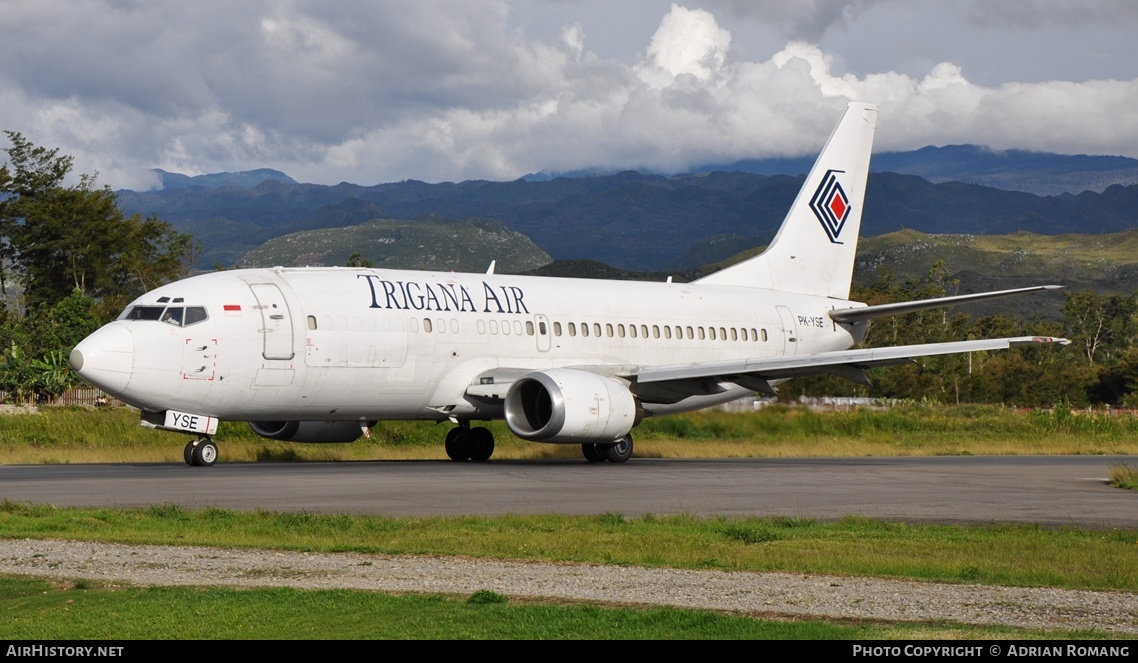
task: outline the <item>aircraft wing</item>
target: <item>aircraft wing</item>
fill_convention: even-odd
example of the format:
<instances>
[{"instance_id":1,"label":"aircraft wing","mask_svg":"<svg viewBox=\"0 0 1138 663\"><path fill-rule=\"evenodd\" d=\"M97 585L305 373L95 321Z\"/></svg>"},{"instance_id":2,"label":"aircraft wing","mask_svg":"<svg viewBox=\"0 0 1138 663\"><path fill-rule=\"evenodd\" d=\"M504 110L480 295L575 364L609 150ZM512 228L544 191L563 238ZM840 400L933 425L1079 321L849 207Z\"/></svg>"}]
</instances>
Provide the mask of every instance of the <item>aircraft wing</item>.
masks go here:
<instances>
[{"instance_id":1,"label":"aircraft wing","mask_svg":"<svg viewBox=\"0 0 1138 663\"><path fill-rule=\"evenodd\" d=\"M771 394L775 393L769 381L816 374L834 374L858 383L870 384L863 371L868 368L905 363L918 357L1003 349L1042 344L1070 344L1068 339L1049 337L1030 336L1023 337L992 339L836 351L797 356L793 355L759 359L750 359L694 364L638 368L625 375L647 394L658 384L662 396L667 392L683 393L713 393L715 389L711 382L730 382L758 392Z\"/></svg>"},{"instance_id":2,"label":"aircraft wing","mask_svg":"<svg viewBox=\"0 0 1138 663\"><path fill-rule=\"evenodd\" d=\"M1043 344L1070 344L1068 339L1040 336L1020 337L845 350L804 355L660 366L604 365L584 365L568 367L578 370L628 380L633 383L633 390L643 401L661 403L675 402L694 395L710 395L725 391L724 383L732 383L753 391L773 395L777 393L770 382L810 375L833 374L860 384L871 384L864 369L906 363L918 357L996 350ZM501 367L480 373L466 391L467 395L482 398L503 399L514 381L531 370Z\"/></svg>"}]
</instances>

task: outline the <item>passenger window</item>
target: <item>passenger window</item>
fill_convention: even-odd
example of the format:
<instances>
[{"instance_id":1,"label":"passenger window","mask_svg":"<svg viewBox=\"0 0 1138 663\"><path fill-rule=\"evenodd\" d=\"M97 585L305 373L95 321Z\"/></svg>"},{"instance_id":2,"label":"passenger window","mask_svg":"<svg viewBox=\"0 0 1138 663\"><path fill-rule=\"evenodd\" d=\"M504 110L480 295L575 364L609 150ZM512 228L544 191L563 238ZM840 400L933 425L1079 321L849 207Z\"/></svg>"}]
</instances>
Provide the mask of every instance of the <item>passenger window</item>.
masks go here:
<instances>
[{"instance_id":1,"label":"passenger window","mask_svg":"<svg viewBox=\"0 0 1138 663\"><path fill-rule=\"evenodd\" d=\"M665 339L671 339L672 337L671 327L666 325L665 325L663 329L664 331L664 335ZM654 328L655 330L655 325Z\"/></svg>"},{"instance_id":2,"label":"passenger window","mask_svg":"<svg viewBox=\"0 0 1138 663\"><path fill-rule=\"evenodd\" d=\"M560 322L554 322L553 327L554 335L560 337L562 334L562 327Z\"/></svg>"},{"instance_id":3,"label":"passenger window","mask_svg":"<svg viewBox=\"0 0 1138 663\"><path fill-rule=\"evenodd\" d=\"M602 335L600 323L593 323L594 336L600 337Z\"/></svg>"},{"instance_id":4,"label":"passenger window","mask_svg":"<svg viewBox=\"0 0 1138 663\"><path fill-rule=\"evenodd\" d=\"M619 337L624 338L626 334L625 327L622 323L617 325L618 335Z\"/></svg>"},{"instance_id":5,"label":"passenger window","mask_svg":"<svg viewBox=\"0 0 1138 663\"><path fill-rule=\"evenodd\" d=\"M572 337L576 336L576 324L571 322L567 324L568 328L568 334Z\"/></svg>"},{"instance_id":6,"label":"passenger window","mask_svg":"<svg viewBox=\"0 0 1138 663\"><path fill-rule=\"evenodd\" d=\"M704 328L701 326L699 327L698 328L698 333L700 341L705 339L705 332Z\"/></svg>"},{"instance_id":7,"label":"passenger window","mask_svg":"<svg viewBox=\"0 0 1138 663\"><path fill-rule=\"evenodd\" d=\"M581 333L583 337L588 337L589 335L589 327L587 323L582 323L581 328Z\"/></svg>"},{"instance_id":8,"label":"passenger window","mask_svg":"<svg viewBox=\"0 0 1138 663\"><path fill-rule=\"evenodd\" d=\"M494 335L498 335L498 323L494 320L490 320L489 323L490 333Z\"/></svg>"},{"instance_id":9,"label":"passenger window","mask_svg":"<svg viewBox=\"0 0 1138 663\"><path fill-rule=\"evenodd\" d=\"M478 319L476 323L477 330L479 334L486 334L486 324L484 320Z\"/></svg>"},{"instance_id":10,"label":"passenger window","mask_svg":"<svg viewBox=\"0 0 1138 663\"><path fill-rule=\"evenodd\" d=\"M636 325L632 324L633 325L629 325L629 331L630 337L635 338L637 338L637 329Z\"/></svg>"},{"instance_id":11,"label":"passenger window","mask_svg":"<svg viewBox=\"0 0 1138 663\"><path fill-rule=\"evenodd\" d=\"M306 317L307 325L308 330L317 330L317 321L315 316L310 315Z\"/></svg>"},{"instance_id":12,"label":"passenger window","mask_svg":"<svg viewBox=\"0 0 1138 663\"><path fill-rule=\"evenodd\" d=\"M533 322L527 320L525 324L526 330L527 335L534 336L535 330Z\"/></svg>"},{"instance_id":13,"label":"passenger window","mask_svg":"<svg viewBox=\"0 0 1138 663\"><path fill-rule=\"evenodd\" d=\"M606 323L606 330L607 336L611 338L614 334L613 325L610 323Z\"/></svg>"},{"instance_id":14,"label":"passenger window","mask_svg":"<svg viewBox=\"0 0 1138 663\"><path fill-rule=\"evenodd\" d=\"M432 321L428 318L423 318L423 327L424 331L430 333L433 329L433 325Z\"/></svg>"},{"instance_id":15,"label":"passenger window","mask_svg":"<svg viewBox=\"0 0 1138 663\"><path fill-rule=\"evenodd\" d=\"M716 340L716 331L714 327L710 327L709 329L710 339L712 340Z\"/></svg>"},{"instance_id":16,"label":"passenger window","mask_svg":"<svg viewBox=\"0 0 1138 663\"><path fill-rule=\"evenodd\" d=\"M761 333L761 338L763 342L767 342L768 338L767 330L762 328ZM754 329L752 329L752 336L754 336Z\"/></svg>"}]
</instances>

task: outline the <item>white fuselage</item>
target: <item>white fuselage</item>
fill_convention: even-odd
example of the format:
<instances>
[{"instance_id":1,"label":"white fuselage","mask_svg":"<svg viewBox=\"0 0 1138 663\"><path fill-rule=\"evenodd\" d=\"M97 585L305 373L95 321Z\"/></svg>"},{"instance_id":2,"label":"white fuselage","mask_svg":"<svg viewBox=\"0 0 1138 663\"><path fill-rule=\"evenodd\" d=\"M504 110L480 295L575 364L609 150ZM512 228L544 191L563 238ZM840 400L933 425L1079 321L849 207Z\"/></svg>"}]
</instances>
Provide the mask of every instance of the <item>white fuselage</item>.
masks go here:
<instances>
[{"instance_id":1,"label":"white fuselage","mask_svg":"<svg viewBox=\"0 0 1138 663\"><path fill-rule=\"evenodd\" d=\"M862 329L833 324L826 312L851 305L848 301L741 287L344 268L277 268L218 272L187 279L147 293L132 306L204 307L207 319L183 326L145 319L119 319L85 341L86 378L126 403L149 411L178 410L229 420L291 419L298 420L485 419L502 417L500 400L470 398L466 392L500 368L514 371L581 366L594 372L619 374L622 367L680 365L849 349ZM642 403L644 415L685 411L739 398L753 392L728 382L716 393L668 403Z\"/></svg>"}]
</instances>

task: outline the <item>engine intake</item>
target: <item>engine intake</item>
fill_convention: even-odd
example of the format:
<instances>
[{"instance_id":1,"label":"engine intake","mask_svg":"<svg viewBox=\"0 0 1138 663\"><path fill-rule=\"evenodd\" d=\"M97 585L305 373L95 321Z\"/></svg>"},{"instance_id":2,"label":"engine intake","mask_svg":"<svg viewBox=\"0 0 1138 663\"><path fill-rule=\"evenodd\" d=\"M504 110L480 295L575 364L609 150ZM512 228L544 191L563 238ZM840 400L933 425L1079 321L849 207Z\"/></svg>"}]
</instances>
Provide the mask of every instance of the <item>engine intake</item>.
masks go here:
<instances>
[{"instance_id":1,"label":"engine intake","mask_svg":"<svg viewBox=\"0 0 1138 663\"><path fill-rule=\"evenodd\" d=\"M527 373L514 382L507 392L504 405L506 424L517 437L533 441L559 443L611 443L624 437L637 422L637 409L635 400L626 384L618 380L575 369L554 369Z\"/></svg>"},{"instance_id":2,"label":"engine intake","mask_svg":"<svg viewBox=\"0 0 1138 663\"><path fill-rule=\"evenodd\" d=\"M312 443L342 443L351 442L359 438L363 432L358 421L262 421L248 423L254 432L263 437L284 441Z\"/></svg>"}]
</instances>

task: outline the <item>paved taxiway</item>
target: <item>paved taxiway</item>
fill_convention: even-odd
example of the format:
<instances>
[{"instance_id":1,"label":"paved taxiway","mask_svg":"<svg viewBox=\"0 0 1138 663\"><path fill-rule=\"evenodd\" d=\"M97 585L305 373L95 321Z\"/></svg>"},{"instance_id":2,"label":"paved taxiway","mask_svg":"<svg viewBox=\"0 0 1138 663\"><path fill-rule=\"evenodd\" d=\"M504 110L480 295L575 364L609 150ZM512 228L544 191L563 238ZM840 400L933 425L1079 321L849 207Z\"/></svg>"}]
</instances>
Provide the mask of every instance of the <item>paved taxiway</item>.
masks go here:
<instances>
[{"instance_id":1,"label":"paved taxiway","mask_svg":"<svg viewBox=\"0 0 1138 663\"><path fill-rule=\"evenodd\" d=\"M0 466L0 500L60 505L134 507L173 502L190 509L212 506L238 510L273 510L378 514L398 516L529 513L593 514L611 512L628 515L685 513L700 516L786 516L827 520L849 515L910 521L969 522L1028 522L1054 526L1138 528L1138 493L1109 487L1106 483L1112 464L1138 464L1136 456L1005 456L991 457L771 459L727 459L705 460L635 458L625 465L592 464L574 460L499 460L481 464L444 461L398 461L219 464L205 469L176 464Z\"/></svg>"}]
</instances>

